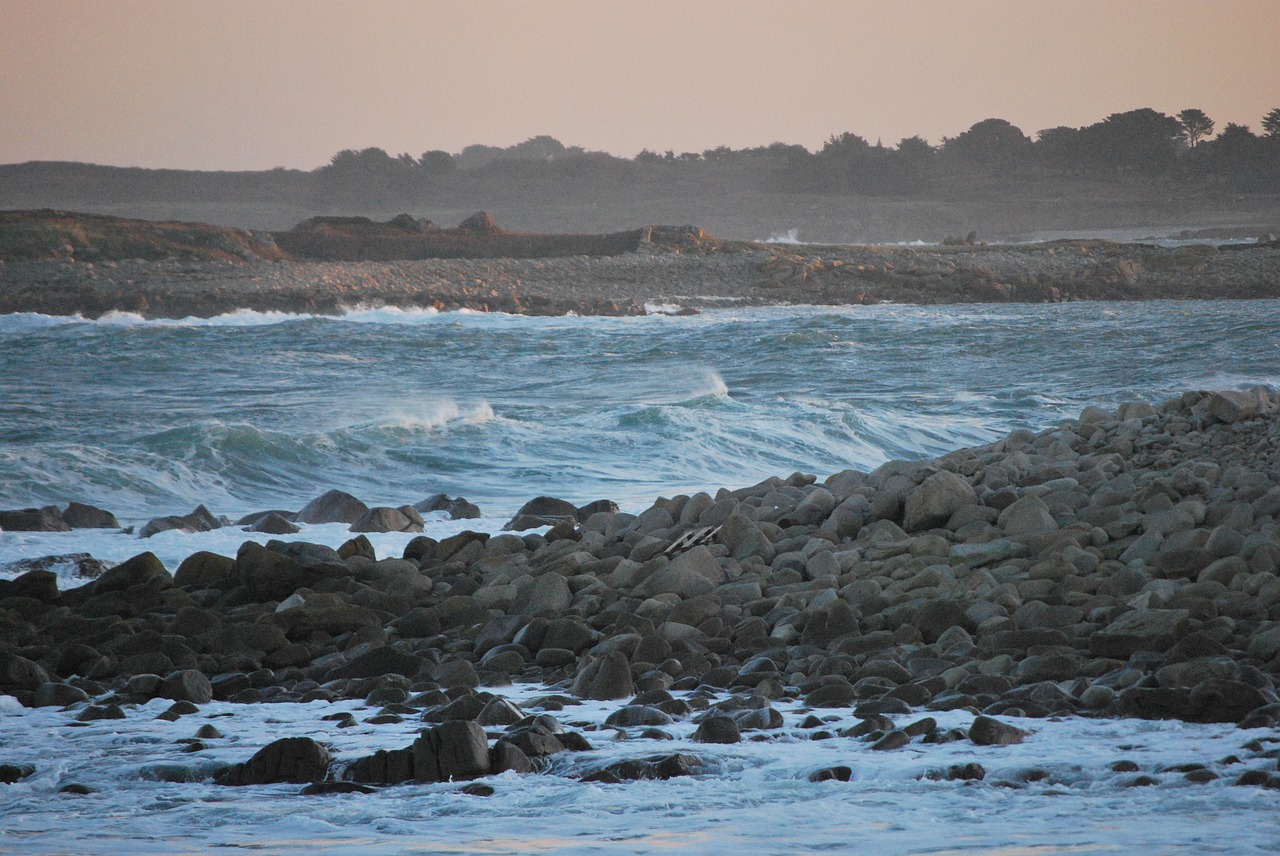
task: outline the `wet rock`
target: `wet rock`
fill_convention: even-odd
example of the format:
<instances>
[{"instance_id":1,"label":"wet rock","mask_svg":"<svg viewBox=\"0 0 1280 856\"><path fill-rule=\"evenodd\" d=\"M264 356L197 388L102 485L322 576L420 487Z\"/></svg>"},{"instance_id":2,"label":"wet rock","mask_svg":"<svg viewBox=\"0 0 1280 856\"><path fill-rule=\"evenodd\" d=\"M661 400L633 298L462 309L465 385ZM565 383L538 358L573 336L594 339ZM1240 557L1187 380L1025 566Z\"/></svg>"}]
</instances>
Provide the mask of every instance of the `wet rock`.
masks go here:
<instances>
[{"instance_id":1,"label":"wet rock","mask_svg":"<svg viewBox=\"0 0 1280 856\"><path fill-rule=\"evenodd\" d=\"M246 531L278 535L289 534L296 534L302 530L285 516L277 512L271 512L258 518L246 527Z\"/></svg>"},{"instance_id":2,"label":"wet rock","mask_svg":"<svg viewBox=\"0 0 1280 856\"><path fill-rule=\"evenodd\" d=\"M462 497L451 498L444 494L435 494L415 504L414 508L421 513L446 512L451 520L468 519L477 519L481 517L481 512L480 508Z\"/></svg>"},{"instance_id":3,"label":"wet rock","mask_svg":"<svg viewBox=\"0 0 1280 856\"><path fill-rule=\"evenodd\" d=\"M368 506L350 494L336 490L331 490L309 502L296 515L295 522L306 524L343 523L352 524L369 510Z\"/></svg>"},{"instance_id":4,"label":"wet rock","mask_svg":"<svg viewBox=\"0 0 1280 856\"><path fill-rule=\"evenodd\" d=\"M355 782L339 781L324 781L310 784L300 790L298 795L307 796L324 796L356 793L361 794L368 794L375 793L375 788Z\"/></svg>"},{"instance_id":5,"label":"wet rock","mask_svg":"<svg viewBox=\"0 0 1280 856\"><path fill-rule=\"evenodd\" d=\"M826 781L832 781L849 782L852 776L852 771L850 767L843 765L838 765L817 770L809 774L808 781L815 783Z\"/></svg>"},{"instance_id":6,"label":"wet rock","mask_svg":"<svg viewBox=\"0 0 1280 856\"><path fill-rule=\"evenodd\" d=\"M213 690L209 679L200 671L192 669L175 671L165 677L158 690L157 695L162 698L190 702L197 705L207 703L213 699Z\"/></svg>"},{"instance_id":7,"label":"wet rock","mask_svg":"<svg viewBox=\"0 0 1280 856\"><path fill-rule=\"evenodd\" d=\"M228 786L243 786L260 784L289 783L305 784L320 781L326 777L331 759L329 751L322 745L311 738L301 737L290 737L275 741L262 748L244 763L232 765L216 775L214 780L216 784Z\"/></svg>"},{"instance_id":8,"label":"wet rock","mask_svg":"<svg viewBox=\"0 0 1280 856\"><path fill-rule=\"evenodd\" d=\"M970 727L969 734L971 741L978 745L1008 745L1020 743L1031 733L986 716L977 716Z\"/></svg>"},{"instance_id":9,"label":"wet rock","mask_svg":"<svg viewBox=\"0 0 1280 856\"><path fill-rule=\"evenodd\" d=\"M387 646L373 649L358 656L344 664L333 669L325 675L325 681L356 678L374 677L391 674L396 674L411 678L417 674L423 665L423 661L419 656Z\"/></svg>"},{"instance_id":10,"label":"wet rock","mask_svg":"<svg viewBox=\"0 0 1280 856\"><path fill-rule=\"evenodd\" d=\"M151 537L161 532L175 530L191 533L196 533L214 530L228 524L225 520L214 516L204 505L200 505L188 515L170 516L155 518L147 522L138 532L138 538L146 538Z\"/></svg>"},{"instance_id":11,"label":"wet rock","mask_svg":"<svg viewBox=\"0 0 1280 856\"><path fill-rule=\"evenodd\" d=\"M0 784L12 784L33 775L37 770L34 766L27 764L2 763L0 766Z\"/></svg>"},{"instance_id":12,"label":"wet rock","mask_svg":"<svg viewBox=\"0 0 1280 856\"><path fill-rule=\"evenodd\" d=\"M578 507L569 502L551 497L539 496L525 503L503 527L503 531L520 531L543 526L552 526L563 520L578 522Z\"/></svg>"},{"instance_id":13,"label":"wet rock","mask_svg":"<svg viewBox=\"0 0 1280 856\"><path fill-rule=\"evenodd\" d=\"M36 707L54 706L63 707L89 700L89 695L83 689L61 682L49 681L38 685L32 697L31 706Z\"/></svg>"},{"instance_id":14,"label":"wet rock","mask_svg":"<svg viewBox=\"0 0 1280 856\"><path fill-rule=\"evenodd\" d=\"M634 695L634 687L629 660L621 651L613 651L603 657L592 660L580 671L574 681L573 692L579 697L602 700L625 698Z\"/></svg>"},{"instance_id":15,"label":"wet rock","mask_svg":"<svg viewBox=\"0 0 1280 856\"><path fill-rule=\"evenodd\" d=\"M111 512L89 505L72 501L62 513L62 517L65 523L73 529L86 528L119 529L120 525L117 519ZM1 522L0 528L5 528Z\"/></svg>"},{"instance_id":16,"label":"wet rock","mask_svg":"<svg viewBox=\"0 0 1280 856\"><path fill-rule=\"evenodd\" d=\"M432 728L420 735L413 743L414 779L420 783L467 780L490 774L489 746L483 729L472 721L451 721Z\"/></svg>"},{"instance_id":17,"label":"wet rock","mask_svg":"<svg viewBox=\"0 0 1280 856\"><path fill-rule=\"evenodd\" d=\"M414 532L422 532L422 523L420 518L415 522L399 509L387 507L374 507L365 512L351 524L349 531L359 533Z\"/></svg>"},{"instance_id":18,"label":"wet rock","mask_svg":"<svg viewBox=\"0 0 1280 856\"><path fill-rule=\"evenodd\" d=\"M665 780L678 777L697 775L703 769L703 762L695 756L684 753L666 754L637 759L627 759L613 763L582 778L582 782L611 783L639 780Z\"/></svg>"},{"instance_id":19,"label":"wet rock","mask_svg":"<svg viewBox=\"0 0 1280 856\"><path fill-rule=\"evenodd\" d=\"M740 742L741 738L738 724L733 718L726 716L712 716L703 720L695 731L691 738L696 742L719 744L734 744Z\"/></svg>"},{"instance_id":20,"label":"wet rock","mask_svg":"<svg viewBox=\"0 0 1280 856\"><path fill-rule=\"evenodd\" d=\"M61 532L70 531L72 527L65 521L60 510L55 505L41 508L31 508L16 510L0 511L0 531L24 531Z\"/></svg>"},{"instance_id":21,"label":"wet rock","mask_svg":"<svg viewBox=\"0 0 1280 856\"><path fill-rule=\"evenodd\" d=\"M85 708L75 719L79 722L88 722L106 720L127 719L126 715L119 705L113 704L93 705Z\"/></svg>"}]
</instances>

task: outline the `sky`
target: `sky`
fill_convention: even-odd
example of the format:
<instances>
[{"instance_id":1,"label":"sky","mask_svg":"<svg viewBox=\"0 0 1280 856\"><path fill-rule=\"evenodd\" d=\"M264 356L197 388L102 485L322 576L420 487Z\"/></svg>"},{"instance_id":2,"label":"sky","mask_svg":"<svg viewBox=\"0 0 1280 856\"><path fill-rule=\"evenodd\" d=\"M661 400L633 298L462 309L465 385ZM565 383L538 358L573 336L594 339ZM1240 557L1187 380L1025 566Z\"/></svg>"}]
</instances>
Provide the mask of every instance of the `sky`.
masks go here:
<instances>
[{"instance_id":1,"label":"sky","mask_svg":"<svg viewBox=\"0 0 1280 856\"><path fill-rule=\"evenodd\" d=\"M0 0L0 164L36 160L71 160L125 166L207 169L316 168L341 149L377 146L393 154L441 149L455 153L471 143L506 146L545 133L567 144L629 157L644 149L679 152L786 142L817 149L830 135L850 131L888 146L917 133L935 144L985 118L1006 118L1030 135L1047 127L1088 125L1112 113L1148 106L1171 115L1187 107L1203 109L1222 127L1233 121L1259 130L1260 117L1280 103L1280 0L677 0L359 0Z\"/></svg>"}]
</instances>

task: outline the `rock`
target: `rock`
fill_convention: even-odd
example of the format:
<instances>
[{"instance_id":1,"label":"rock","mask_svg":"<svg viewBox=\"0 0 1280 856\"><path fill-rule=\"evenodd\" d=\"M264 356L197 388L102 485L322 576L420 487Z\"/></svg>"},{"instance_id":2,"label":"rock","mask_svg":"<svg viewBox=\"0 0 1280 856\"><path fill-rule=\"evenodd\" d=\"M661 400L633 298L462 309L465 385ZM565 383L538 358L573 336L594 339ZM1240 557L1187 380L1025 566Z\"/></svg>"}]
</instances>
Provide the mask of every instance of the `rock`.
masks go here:
<instances>
[{"instance_id":1,"label":"rock","mask_svg":"<svg viewBox=\"0 0 1280 856\"><path fill-rule=\"evenodd\" d=\"M354 782L340 781L323 781L310 784L300 790L298 795L305 796L323 796L341 794L371 794L377 792L374 788Z\"/></svg>"},{"instance_id":2,"label":"rock","mask_svg":"<svg viewBox=\"0 0 1280 856\"><path fill-rule=\"evenodd\" d=\"M302 530L282 514L277 512L271 512L255 520L252 524L247 526L245 531L279 535L288 534L296 534Z\"/></svg>"},{"instance_id":3,"label":"rock","mask_svg":"<svg viewBox=\"0 0 1280 856\"><path fill-rule=\"evenodd\" d=\"M562 520L578 522L578 508L569 502L551 497L539 496L524 504L504 527L504 531L520 531L543 526L551 526Z\"/></svg>"},{"instance_id":4,"label":"rock","mask_svg":"<svg viewBox=\"0 0 1280 856\"><path fill-rule=\"evenodd\" d=\"M1213 394L1210 398L1208 404L1208 411L1221 422L1229 424L1252 418L1258 414L1260 401L1257 396L1249 393L1234 391L1221 391Z\"/></svg>"},{"instance_id":5,"label":"rock","mask_svg":"<svg viewBox=\"0 0 1280 856\"><path fill-rule=\"evenodd\" d=\"M974 488L963 478L949 471L940 471L928 477L908 494L905 503L903 528L908 532L917 532L943 526L957 510L965 506L979 504Z\"/></svg>"},{"instance_id":6,"label":"rock","mask_svg":"<svg viewBox=\"0 0 1280 856\"><path fill-rule=\"evenodd\" d=\"M1135 609L1121 615L1102 630L1095 632L1089 637L1090 651L1093 656L1126 659L1138 650L1166 651L1191 630L1188 611L1184 609Z\"/></svg>"},{"instance_id":7,"label":"rock","mask_svg":"<svg viewBox=\"0 0 1280 856\"><path fill-rule=\"evenodd\" d=\"M577 518L580 523L584 523L595 514L606 514L611 515L619 513L619 508L617 504L611 500L601 499L582 505L577 508Z\"/></svg>"},{"instance_id":8,"label":"rock","mask_svg":"<svg viewBox=\"0 0 1280 856\"><path fill-rule=\"evenodd\" d=\"M481 517L481 511L479 507L469 502L464 497L451 498L444 494L436 494L416 504L413 507L422 514L443 511L453 520L464 519L477 519Z\"/></svg>"},{"instance_id":9,"label":"rock","mask_svg":"<svg viewBox=\"0 0 1280 856\"><path fill-rule=\"evenodd\" d=\"M52 604L58 599L59 593L56 573L45 568L63 564L62 560L72 556L49 556L38 560L30 560L10 565L10 571L32 566L10 581L0 581L0 599L9 598L26 598L45 604ZM88 556L88 554L71 554L73 556L78 555Z\"/></svg>"},{"instance_id":10,"label":"rock","mask_svg":"<svg viewBox=\"0 0 1280 856\"><path fill-rule=\"evenodd\" d=\"M626 759L609 765L583 777L582 782L616 783L638 780L663 780L698 774L704 765L700 758L684 753L678 753L637 759Z\"/></svg>"},{"instance_id":11,"label":"rock","mask_svg":"<svg viewBox=\"0 0 1280 856\"><path fill-rule=\"evenodd\" d=\"M610 714L605 721L606 725L621 727L656 726L667 725L673 722L671 716L656 708L643 705L634 704L625 706Z\"/></svg>"},{"instance_id":12,"label":"rock","mask_svg":"<svg viewBox=\"0 0 1280 856\"><path fill-rule=\"evenodd\" d=\"M36 772L36 768L28 764L18 764L4 763L0 765L0 784L12 784L29 777Z\"/></svg>"},{"instance_id":13,"label":"rock","mask_svg":"<svg viewBox=\"0 0 1280 856\"><path fill-rule=\"evenodd\" d=\"M885 734L873 743L869 748L878 751L885 751L897 749L910 744L911 737L904 731L895 729Z\"/></svg>"},{"instance_id":14,"label":"rock","mask_svg":"<svg viewBox=\"0 0 1280 856\"><path fill-rule=\"evenodd\" d=\"M72 501L62 513L62 520L73 529L90 528L121 529L119 522L112 513L93 506ZM0 528L4 528L1 523Z\"/></svg>"},{"instance_id":15,"label":"rock","mask_svg":"<svg viewBox=\"0 0 1280 856\"><path fill-rule=\"evenodd\" d=\"M147 522L138 532L138 538L145 538L152 537L160 532L175 530L191 533L211 531L226 525L226 521L216 517L203 505L199 505L196 509L186 515L155 518Z\"/></svg>"},{"instance_id":16,"label":"rock","mask_svg":"<svg viewBox=\"0 0 1280 856\"><path fill-rule=\"evenodd\" d=\"M174 583L179 586L201 589L207 588L228 589L239 583L240 579L235 560L225 556L205 551L199 551L188 556L179 566L174 575Z\"/></svg>"},{"instance_id":17,"label":"rock","mask_svg":"<svg viewBox=\"0 0 1280 856\"><path fill-rule=\"evenodd\" d=\"M508 612L512 614L535 616L555 617L563 613L572 603L573 595L565 578L559 574L549 573L536 577L522 577L516 585L517 594Z\"/></svg>"},{"instance_id":18,"label":"rock","mask_svg":"<svg viewBox=\"0 0 1280 856\"><path fill-rule=\"evenodd\" d=\"M927 644L934 644L942 634L954 627L961 628L970 633L976 630L974 622L969 618L963 605L948 599L936 599L925 603L917 611L912 621L913 625L918 629Z\"/></svg>"},{"instance_id":19,"label":"rock","mask_svg":"<svg viewBox=\"0 0 1280 856\"><path fill-rule=\"evenodd\" d=\"M589 661L576 677L573 686L573 693L580 697L601 700L624 698L634 695L634 689L630 665L625 654L619 651L613 651L603 657Z\"/></svg>"},{"instance_id":20,"label":"rock","mask_svg":"<svg viewBox=\"0 0 1280 856\"><path fill-rule=\"evenodd\" d=\"M353 523L369 510L368 506L350 494L336 490L331 490L309 502L296 515L295 522L304 524Z\"/></svg>"},{"instance_id":21,"label":"rock","mask_svg":"<svg viewBox=\"0 0 1280 856\"><path fill-rule=\"evenodd\" d=\"M718 715L709 717L703 720L693 734L691 739L697 742L719 744L735 744L741 740L738 724L732 717Z\"/></svg>"},{"instance_id":22,"label":"rock","mask_svg":"<svg viewBox=\"0 0 1280 856\"><path fill-rule=\"evenodd\" d=\"M396 674L411 678L415 676L423 666L424 661L415 654L407 653L388 646L373 649L358 656L341 666L334 668L325 675L325 681L356 678L376 677L389 674Z\"/></svg>"},{"instance_id":23,"label":"rock","mask_svg":"<svg viewBox=\"0 0 1280 856\"><path fill-rule=\"evenodd\" d=\"M973 743L980 745L1008 745L1020 743L1031 733L986 716L977 716L969 729L969 736Z\"/></svg>"},{"instance_id":24,"label":"rock","mask_svg":"<svg viewBox=\"0 0 1280 856\"><path fill-rule=\"evenodd\" d=\"M249 588L260 601L271 600L283 600L299 588L314 581L316 575L308 571L296 560L285 554L269 549L251 541L245 541L237 552L235 563L242 583Z\"/></svg>"},{"instance_id":25,"label":"rock","mask_svg":"<svg viewBox=\"0 0 1280 856\"><path fill-rule=\"evenodd\" d=\"M361 533L410 532L422 532L421 522L415 523L400 510L388 507L374 507L365 512L350 526L349 531Z\"/></svg>"},{"instance_id":26,"label":"rock","mask_svg":"<svg viewBox=\"0 0 1280 856\"><path fill-rule=\"evenodd\" d=\"M246 762L228 767L213 778L216 784L228 786L241 786L261 784L286 783L306 784L319 781L326 778L331 758L329 751L322 745L311 738L301 737L291 737L274 741L261 749Z\"/></svg>"},{"instance_id":27,"label":"rock","mask_svg":"<svg viewBox=\"0 0 1280 856\"><path fill-rule=\"evenodd\" d=\"M418 737L413 744L413 766L415 782L422 783L456 781L472 779L489 774L491 768L488 743L483 729L472 721L449 721L429 729Z\"/></svg>"},{"instance_id":28,"label":"rock","mask_svg":"<svg viewBox=\"0 0 1280 856\"><path fill-rule=\"evenodd\" d=\"M709 593L726 579L724 571L717 560L705 546L697 546L673 558L666 566L656 571L642 581L636 589L635 596L645 598L665 593L676 594L685 600Z\"/></svg>"},{"instance_id":29,"label":"rock","mask_svg":"<svg viewBox=\"0 0 1280 856\"><path fill-rule=\"evenodd\" d=\"M197 704L205 704L213 699L213 691L210 681L202 672L195 670L178 670L165 677L158 693L158 697L181 701L187 701Z\"/></svg>"},{"instance_id":30,"label":"rock","mask_svg":"<svg viewBox=\"0 0 1280 856\"><path fill-rule=\"evenodd\" d=\"M91 705L83 709L75 720L79 722L87 722L109 720L119 720L127 718L122 708L116 704L104 704L102 705Z\"/></svg>"},{"instance_id":31,"label":"rock","mask_svg":"<svg viewBox=\"0 0 1280 856\"><path fill-rule=\"evenodd\" d=\"M1047 505L1037 496L1031 495L1020 498L1007 507L1000 513L997 523L1007 535L1013 536L1024 535L1058 529L1057 524Z\"/></svg>"},{"instance_id":32,"label":"rock","mask_svg":"<svg viewBox=\"0 0 1280 856\"><path fill-rule=\"evenodd\" d=\"M849 782L852 776L852 769L844 765L838 765L817 770L809 774L808 781L815 783L827 781L832 781Z\"/></svg>"},{"instance_id":33,"label":"rock","mask_svg":"<svg viewBox=\"0 0 1280 856\"><path fill-rule=\"evenodd\" d=\"M91 599L110 592L121 592L138 587L150 588L158 591L171 587L174 580L157 556L148 551L133 557L106 571L96 579L86 585L61 593L62 602L69 605L80 605Z\"/></svg>"},{"instance_id":34,"label":"rock","mask_svg":"<svg viewBox=\"0 0 1280 856\"><path fill-rule=\"evenodd\" d=\"M31 707L42 707L51 706L64 707L89 700L89 695L82 689L62 682L48 681L39 685L34 692L31 703Z\"/></svg>"},{"instance_id":35,"label":"rock","mask_svg":"<svg viewBox=\"0 0 1280 856\"><path fill-rule=\"evenodd\" d=\"M63 519L62 512L53 505L41 508L31 508L16 510L0 511L0 531L26 531L59 532L70 531L72 527Z\"/></svg>"}]
</instances>

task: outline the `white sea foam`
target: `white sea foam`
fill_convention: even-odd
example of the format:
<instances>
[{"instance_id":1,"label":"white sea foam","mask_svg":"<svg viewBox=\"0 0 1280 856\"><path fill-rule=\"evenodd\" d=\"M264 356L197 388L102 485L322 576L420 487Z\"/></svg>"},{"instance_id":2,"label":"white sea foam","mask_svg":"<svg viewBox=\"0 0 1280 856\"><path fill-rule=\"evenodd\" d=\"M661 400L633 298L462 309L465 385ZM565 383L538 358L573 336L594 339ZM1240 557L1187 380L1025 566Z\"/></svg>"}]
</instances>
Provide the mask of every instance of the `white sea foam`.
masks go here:
<instances>
[{"instance_id":1,"label":"white sea foam","mask_svg":"<svg viewBox=\"0 0 1280 856\"><path fill-rule=\"evenodd\" d=\"M221 788L210 782L218 765L243 761L273 739L308 735L328 745L340 766L379 749L407 747L423 724L415 718L376 726L365 721L376 712L357 702L240 705L212 702L172 723L156 717L171 704L164 699L125 708L126 717L69 728L78 710L22 709L0 696L0 745L5 761L35 765L35 775L8 786L0 806L0 849L29 854L92 852L112 856L248 848L260 853L392 854L407 853L790 853L848 849L890 856L929 854L1271 853L1279 831L1273 791L1232 785L1241 770L1274 767L1274 763L1241 747L1270 731L1241 731L1230 725L1080 719L1008 720L1033 733L1020 745L981 748L966 740L876 753L856 738L807 739L801 704L780 702L784 727L729 746L694 743L689 718L663 728L674 740L641 739L641 728L601 728L606 715L626 702L586 702L556 715L585 733L594 750L555 756L546 773L489 777L495 795L485 799L463 795L459 783L408 784L361 794L302 799L298 784ZM582 784L577 777L617 760L682 751L703 759L702 775L617 785ZM984 781L930 781L928 773L969 762L984 766ZM226 736L204 740L204 750L185 754L177 743L208 722ZM1196 786L1170 767L1201 762L1221 778ZM521 705L555 688L518 684L497 691ZM835 765L850 767L850 781L809 782L810 772ZM932 714L941 729L966 728L973 715L959 711ZM820 711L831 734L855 721L849 710ZM345 728L324 716L341 711L353 713L359 725ZM1109 766L1121 758L1137 764L1140 773L1114 773ZM88 797L58 793L71 782L93 789ZM1157 783L1140 789L1126 786L1141 773ZM896 717L903 726L924 713ZM1221 760L1232 753L1245 760L1235 764Z\"/></svg>"}]
</instances>

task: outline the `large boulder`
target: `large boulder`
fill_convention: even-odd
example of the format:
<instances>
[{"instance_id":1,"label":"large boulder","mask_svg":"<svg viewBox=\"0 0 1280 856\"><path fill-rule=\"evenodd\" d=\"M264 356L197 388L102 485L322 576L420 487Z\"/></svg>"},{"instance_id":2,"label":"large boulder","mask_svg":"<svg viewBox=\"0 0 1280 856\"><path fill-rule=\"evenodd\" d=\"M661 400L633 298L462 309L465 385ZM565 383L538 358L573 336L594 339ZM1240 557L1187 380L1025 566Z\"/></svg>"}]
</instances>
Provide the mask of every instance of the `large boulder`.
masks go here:
<instances>
[{"instance_id":1,"label":"large boulder","mask_svg":"<svg viewBox=\"0 0 1280 856\"><path fill-rule=\"evenodd\" d=\"M545 526L552 526L562 521L578 522L578 507L569 502L552 497L540 496L525 503L504 527L504 531L518 531Z\"/></svg>"},{"instance_id":2,"label":"large boulder","mask_svg":"<svg viewBox=\"0 0 1280 856\"><path fill-rule=\"evenodd\" d=\"M346 568L342 565L325 561L313 562L309 566L290 555L246 540L237 552L236 565L241 583L247 587L259 601L283 600L299 588L313 583L318 579L334 576Z\"/></svg>"},{"instance_id":3,"label":"large boulder","mask_svg":"<svg viewBox=\"0 0 1280 856\"><path fill-rule=\"evenodd\" d=\"M41 508L30 508L15 510L0 511L0 531L36 531L51 532L70 531L71 527L64 519L60 510L52 505Z\"/></svg>"},{"instance_id":4,"label":"large boulder","mask_svg":"<svg viewBox=\"0 0 1280 856\"><path fill-rule=\"evenodd\" d=\"M352 524L369 510L367 505L350 494L336 490L330 490L305 505L296 515L294 522L306 524L321 524L338 522Z\"/></svg>"},{"instance_id":5,"label":"large boulder","mask_svg":"<svg viewBox=\"0 0 1280 856\"><path fill-rule=\"evenodd\" d=\"M215 777L215 782L220 785L237 786L280 783L306 784L322 780L326 777L331 759L330 753L323 745L308 737L291 737L274 741L255 753L249 761L226 768Z\"/></svg>"},{"instance_id":6,"label":"large boulder","mask_svg":"<svg viewBox=\"0 0 1280 856\"><path fill-rule=\"evenodd\" d=\"M82 528L95 528L116 529L120 528L119 522L111 512L89 505L72 501L62 513L63 520L73 529Z\"/></svg>"},{"instance_id":7,"label":"large boulder","mask_svg":"<svg viewBox=\"0 0 1280 856\"><path fill-rule=\"evenodd\" d=\"M646 598L665 593L673 593L685 600L709 593L726 580L725 572L717 560L705 546L697 546L679 555L668 564L646 577L637 587L635 593L637 597Z\"/></svg>"},{"instance_id":8,"label":"large boulder","mask_svg":"<svg viewBox=\"0 0 1280 856\"><path fill-rule=\"evenodd\" d=\"M474 722L455 720L443 723L424 732L413 743L413 766L415 780L420 783L442 782L466 780L488 775L491 770L488 742L483 728Z\"/></svg>"},{"instance_id":9,"label":"large boulder","mask_svg":"<svg viewBox=\"0 0 1280 856\"><path fill-rule=\"evenodd\" d=\"M184 587L226 589L234 587L240 581L235 560L225 556L206 551L197 551L182 561L174 575L175 584Z\"/></svg>"},{"instance_id":10,"label":"large boulder","mask_svg":"<svg viewBox=\"0 0 1280 856\"><path fill-rule=\"evenodd\" d=\"M574 694L580 697L599 700L607 700L631 697L634 693L634 685L632 679L630 664L625 654L620 651L612 651L603 657L592 660L581 670L575 679L572 690Z\"/></svg>"},{"instance_id":11,"label":"large boulder","mask_svg":"<svg viewBox=\"0 0 1280 856\"><path fill-rule=\"evenodd\" d=\"M943 526L955 511L967 505L978 504L978 498L972 486L962 477L949 471L940 471L928 477L908 494L905 503L903 528L910 533Z\"/></svg>"},{"instance_id":12,"label":"large boulder","mask_svg":"<svg viewBox=\"0 0 1280 856\"><path fill-rule=\"evenodd\" d=\"M1187 609L1134 609L1119 616L1106 627L1090 635L1090 650L1093 656L1126 659L1137 651L1166 651L1192 630Z\"/></svg>"}]
</instances>

